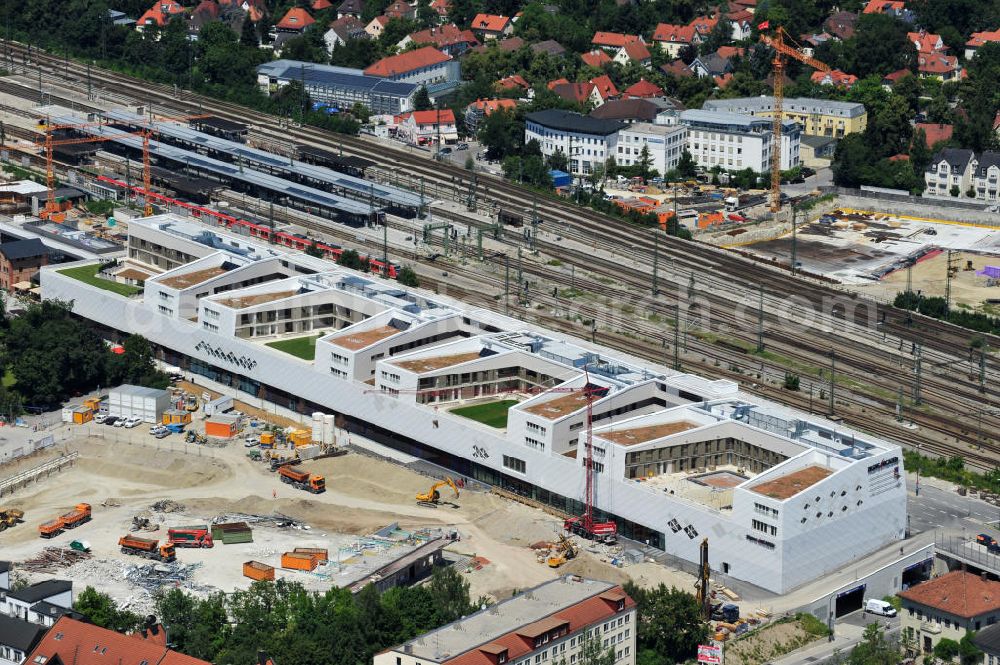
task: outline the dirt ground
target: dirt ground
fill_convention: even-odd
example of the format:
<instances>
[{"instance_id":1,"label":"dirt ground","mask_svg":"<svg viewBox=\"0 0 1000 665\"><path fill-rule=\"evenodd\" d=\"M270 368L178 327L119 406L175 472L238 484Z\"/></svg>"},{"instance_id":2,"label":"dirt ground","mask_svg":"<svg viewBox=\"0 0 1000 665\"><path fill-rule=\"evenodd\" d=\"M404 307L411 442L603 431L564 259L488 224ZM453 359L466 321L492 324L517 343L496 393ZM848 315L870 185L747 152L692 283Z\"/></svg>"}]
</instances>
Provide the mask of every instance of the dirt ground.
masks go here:
<instances>
[{"instance_id":1,"label":"dirt ground","mask_svg":"<svg viewBox=\"0 0 1000 665\"><path fill-rule=\"evenodd\" d=\"M982 270L986 266L1000 266L1000 256L969 253L964 252L953 255L953 265L958 265L958 270L953 277L951 286L953 303L963 303L973 307L979 307L987 300L1000 298L1000 286L989 286L986 277L976 275L976 271ZM912 290L931 296L944 296L946 290L947 252L915 264L911 270ZM899 270L888 275L877 283L852 285L855 291L884 299L892 299L898 293L906 290L907 270ZM973 270L966 270L969 261L972 261Z\"/></svg>"},{"instance_id":2,"label":"dirt ground","mask_svg":"<svg viewBox=\"0 0 1000 665\"><path fill-rule=\"evenodd\" d=\"M580 556L557 571L537 562L531 543L556 539L561 527L559 520L541 511L482 492L463 491L458 500L446 493L437 509L417 505L413 495L428 488L431 480L405 467L357 454L306 462L301 468L326 476L327 493L315 496L283 484L261 464L250 461L238 441L218 449L183 443L176 435L158 442L140 429L77 439L30 460L0 467L0 478L66 451L79 450L80 458L76 465L2 499L3 504L25 510L25 522L0 534L3 558L17 562L34 557L46 546L66 546L74 539L89 541L93 558L52 574L29 574L31 581L55 576L75 580L80 588L94 584L137 611L150 609L149 594L125 578L130 567L148 563L145 559L120 553L117 539L128 532L134 515L147 512L160 529L137 535L165 540L166 527L210 522L216 517L232 513L268 515L276 512L307 524L308 530L254 526L254 543L216 546L207 550L177 549L178 563L201 564L189 579L196 590L245 588L251 582L242 576L242 562L255 559L279 568L278 576L296 578L315 590L330 587L344 572L332 563L318 575L280 570L280 553L296 547L326 547L333 552L349 550L358 538L394 522L405 531L458 532L461 539L448 548L454 558L479 556L490 563L465 567L473 596L508 597L512 591L535 585L567 572L618 582L632 578L643 584L665 583L691 590L694 578L649 562L622 568L610 564L613 553L600 548L582 549ZM85 501L93 506L93 521L47 541L37 537L37 526ZM150 504L166 497L184 505L183 512L149 513ZM106 431L100 426L92 426L92 435Z\"/></svg>"},{"instance_id":3,"label":"dirt ground","mask_svg":"<svg viewBox=\"0 0 1000 665\"><path fill-rule=\"evenodd\" d=\"M727 665L757 665L791 652L819 638L806 632L797 621L770 624L744 637L725 644L725 657Z\"/></svg>"}]
</instances>

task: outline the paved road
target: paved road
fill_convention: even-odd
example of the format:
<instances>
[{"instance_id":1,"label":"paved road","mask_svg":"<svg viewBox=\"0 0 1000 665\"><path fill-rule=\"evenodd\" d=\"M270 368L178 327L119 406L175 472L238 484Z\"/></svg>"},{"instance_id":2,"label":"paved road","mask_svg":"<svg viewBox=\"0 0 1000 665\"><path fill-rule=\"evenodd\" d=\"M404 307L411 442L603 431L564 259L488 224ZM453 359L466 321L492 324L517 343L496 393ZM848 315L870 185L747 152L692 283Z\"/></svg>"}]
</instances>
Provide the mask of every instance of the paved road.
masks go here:
<instances>
[{"instance_id":1,"label":"paved road","mask_svg":"<svg viewBox=\"0 0 1000 665\"><path fill-rule=\"evenodd\" d=\"M909 492L908 501L908 510L910 533L914 534L939 529L959 529L969 525L968 520L979 523L996 523L1000 515L1000 508L986 503L975 497L962 497L952 490L944 489L921 480L919 496L915 492L915 479L911 475L908 479Z\"/></svg>"}]
</instances>

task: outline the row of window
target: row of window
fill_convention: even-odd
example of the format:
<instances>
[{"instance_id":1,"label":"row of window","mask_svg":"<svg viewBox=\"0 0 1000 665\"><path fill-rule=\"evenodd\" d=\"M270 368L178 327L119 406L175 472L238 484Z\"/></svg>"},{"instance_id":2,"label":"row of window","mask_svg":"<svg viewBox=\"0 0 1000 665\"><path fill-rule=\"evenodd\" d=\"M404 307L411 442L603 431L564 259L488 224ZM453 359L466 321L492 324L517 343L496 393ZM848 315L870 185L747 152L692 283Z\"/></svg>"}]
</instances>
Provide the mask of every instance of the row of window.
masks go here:
<instances>
[{"instance_id":1,"label":"row of window","mask_svg":"<svg viewBox=\"0 0 1000 665\"><path fill-rule=\"evenodd\" d=\"M778 509L762 504L754 502L754 511L760 514L778 519L779 513Z\"/></svg>"},{"instance_id":2,"label":"row of window","mask_svg":"<svg viewBox=\"0 0 1000 665\"><path fill-rule=\"evenodd\" d=\"M503 459L502 462L504 467L511 470L522 474L526 473L526 462L521 459L506 455L503 455Z\"/></svg>"},{"instance_id":3,"label":"row of window","mask_svg":"<svg viewBox=\"0 0 1000 665\"><path fill-rule=\"evenodd\" d=\"M752 522L752 529L772 536L776 536L777 527L766 523L759 520L753 519Z\"/></svg>"},{"instance_id":4,"label":"row of window","mask_svg":"<svg viewBox=\"0 0 1000 665\"><path fill-rule=\"evenodd\" d=\"M382 369L381 373L381 377L383 381L390 381L394 383L400 383L400 374L390 373Z\"/></svg>"}]
</instances>

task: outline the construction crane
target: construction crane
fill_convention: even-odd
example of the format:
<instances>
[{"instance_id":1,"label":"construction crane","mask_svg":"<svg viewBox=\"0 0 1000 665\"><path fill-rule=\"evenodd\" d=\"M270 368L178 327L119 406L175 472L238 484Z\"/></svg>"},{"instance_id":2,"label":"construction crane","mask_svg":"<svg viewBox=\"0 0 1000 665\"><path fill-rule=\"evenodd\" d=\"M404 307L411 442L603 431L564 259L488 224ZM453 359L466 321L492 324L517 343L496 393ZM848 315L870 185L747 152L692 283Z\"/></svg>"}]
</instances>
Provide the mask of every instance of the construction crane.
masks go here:
<instances>
[{"instance_id":1,"label":"construction crane","mask_svg":"<svg viewBox=\"0 0 1000 665\"><path fill-rule=\"evenodd\" d=\"M451 477L446 477L445 479L434 484L427 493L418 493L416 496L416 501L421 504L437 505L440 500L440 489L446 486L451 487L454 492L456 500L460 496L459 489Z\"/></svg>"},{"instance_id":2,"label":"construction crane","mask_svg":"<svg viewBox=\"0 0 1000 665\"><path fill-rule=\"evenodd\" d=\"M781 210L780 190L781 170L781 148L783 109L783 80L788 56L821 71L830 72L831 68L824 63L801 52L785 30L779 26L774 31L773 36L761 32L760 40L776 51L772 62L773 68L774 109L771 160L771 195L770 210L775 213ZM760 25L761 30L769 27L766 22ZM786 39L794 45L786 45Z\"/></svg>"}]
</instances>

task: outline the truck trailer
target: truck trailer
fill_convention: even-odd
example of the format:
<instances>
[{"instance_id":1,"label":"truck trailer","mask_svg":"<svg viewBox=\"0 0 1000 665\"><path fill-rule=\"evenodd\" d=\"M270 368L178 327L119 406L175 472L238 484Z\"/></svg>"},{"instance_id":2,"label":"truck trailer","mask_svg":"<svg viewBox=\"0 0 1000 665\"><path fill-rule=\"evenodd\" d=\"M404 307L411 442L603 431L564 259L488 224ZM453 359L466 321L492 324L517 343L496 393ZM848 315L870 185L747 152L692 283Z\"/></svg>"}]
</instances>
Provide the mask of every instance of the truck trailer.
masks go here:
<instances>
[{"instance_id":1,"label":"truck trailer","mask_svg":"<svg viewBox=\"0 0 1000 665\"><path fill-rule=\"evenodd\" d=\"M119 538L119 543L122 553L129 554L134 554L146 558L164 562L173 562L176 558L174 545L170 543L159 545L159 541L155 539L149 539L128 535Z\"/></svg>"},{"instance_id":2,"label":"truck trailer","mask_svg":"<svg viewBox=\"0 0 1000 665\"><path fill-rule=\"evenodd\" d=\"M278 471L281 478L282 482L310 492L316 494L325 492L325 481L324 477L297 470L290 466L281 466Z\"/></svg>"},{"instance_id":3,"label":"truck trailer","mask_svg":"<svg viewBox=\"0 0 1000 665\"><path fill-rule=\"evenodd\" d=\"M212 548L214 543L210 528L206 525L189 526L169 528L167 537L168 541L176 547L197 548Z\"/></svg>"},{"instance_id":4,"label":"truck trailer","mask_svg":"<svg viewBox=\"0 0 1000 665\"><path fill-rule=\"evenodd\" d=\"M63 515L59 518L63 523L65 529L72 529L90 521L92 512L90 504L84 503L80 503L75 506L74 510Z\"/></svg>"}]
</instances>

